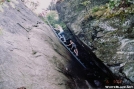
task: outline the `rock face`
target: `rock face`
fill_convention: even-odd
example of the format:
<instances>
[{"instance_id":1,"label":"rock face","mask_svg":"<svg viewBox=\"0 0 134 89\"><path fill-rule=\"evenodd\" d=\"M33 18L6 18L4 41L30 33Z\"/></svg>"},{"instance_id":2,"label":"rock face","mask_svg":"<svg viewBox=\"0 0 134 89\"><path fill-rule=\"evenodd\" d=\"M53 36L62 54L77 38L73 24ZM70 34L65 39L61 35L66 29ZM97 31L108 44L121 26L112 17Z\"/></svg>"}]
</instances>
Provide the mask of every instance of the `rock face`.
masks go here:
<instances>
[{"instance_id":1,"label":"rock face","mask_svg":"<svg viewBox=\"0 0 134 89\"><path fill-rule=\"evenodd\" d=\"M57 2L57 9L61 18L67 25L78 38L89 47L92 48L93 45L96 50L94 50L94 52L97 56L99 58L107 64L112 65L119 63L126 63L128 64L127 66L123 65L125 70L123 71L125 72L130 62L133 62L134 58L134 39L133 41L134 35L134 11L132 8L133 6L133 4L125 10L123 9L118 10L120 14L121 15L115 16L114 15L108 18L103 17L107 15L107 13L104 13L109 9L98 11L95 12L97 13L91 14L90 12L94 10L94 13L96 9L97 11L96 7L102 6L102 8L105 7L106 3L110 0L101 0L90 0L90 2L86 5L84 5L82 4L89 0L66 0L62 1ZM133 78L132 75L134 76L134 72L133 74L131 71L127 71L127 72L131 72L131 80L134 82L132 78ZM127 10L128 12L131 7L132 11L132 13L127 13ZM128 14L126 15L122 15L121 11L124 12L121 10L124 10L125 14ZM133 70L133 66L128 68L130 68L132 67ZM130 76L128 76L129 77L130 79Z\"/></svg>"},{"instance_id":2,"label":"rock face","mask_svg":"<svg viewBox=\"0 0 134 89\"><path fill-rule=\"evenodd\" d=\"M25 87L28 89L70 89L70 87L65 83L69 81L69 79L61 73L60 73L56 70L60 70L57 68L63 69L66 67L70 57L66 55L68 55L68 53L62 45L61 45L56 37L48 25L47 25L27 8L20 0L12 0L9 2L4 2L0 7L0 59L0 89L16 89L20 87Z\"/></svg>"}]
</instances>

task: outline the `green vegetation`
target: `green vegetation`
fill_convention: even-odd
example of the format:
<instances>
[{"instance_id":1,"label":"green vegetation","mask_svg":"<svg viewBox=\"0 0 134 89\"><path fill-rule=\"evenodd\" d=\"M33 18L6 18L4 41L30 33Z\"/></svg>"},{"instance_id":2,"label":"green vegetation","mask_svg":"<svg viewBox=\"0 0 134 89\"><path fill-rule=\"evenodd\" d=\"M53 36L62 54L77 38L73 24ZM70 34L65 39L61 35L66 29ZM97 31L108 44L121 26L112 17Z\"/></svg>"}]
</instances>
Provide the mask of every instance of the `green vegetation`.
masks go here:
<instances>
[{"instance_id":1,"label":"green vegetation","mask_svg":"<svg viewBox=\"0 0 134 89\"><path fill-rule=\"evenodd\" d=\"M134 1L128 0L110 0L109 3L105 4L107 5L93 7L91 11L90 12L91 14L90 15L97 18L103 17L104 18L109 18L117 16L119 16L123 21L125 17L129 14L134 14L134 3L133 5Z\"/></svg>"},{"instance_id":2,"label":"green vegetation","mask_svg":"<svg viewBox=\"0 0 134 89\"><path fill-rule=\"evenodd\" d=\"M97 6L95 6L92 10L92 12L96 12L100 10L101 9Z\"/></svg>"},{"instance_id":3,"label":"green vegetation","mask_svg":"<svg viewBox=\"0 0 134 89\"><path fill-rule=\"evenodd\" d=\"M87 0L80 3L80 5L82 5L86 7L87 13L88 11L88 5L91 4L90 0Z\"/></svg>"},{"instance_id":4,"label":"green vegetation","mask_svg":"<svg viewBox=\"0 0 134 89\"><path fill-rule=\"evenodd\" d=\"M90 4L91 2L89 0L85 0L87 1L83 1L82 3L79 3L84 6L86 6Z\"/></svg>"},{"instance_id":5,"label":"green vegetation","mask_svg":"<svg viewBox=\"0 0 134 89\"><path fill-rule=\"evenodd\" d=\"M47 20L49 21L52 26L53 26L57 23L58 19L58 16L56 12L54 11L49 12L46 16Z\"/></svg>"},{"instance_id":6,"label":"green vegetation","mask_svg":"<svg viewBox=\"0 0 134 89\"><path fill-rule=\"evenodd\" d=\"M7 2L10 2L10 0L7 0Z\"/></svg>"},{"instance_id":7,"label":"green vegetation","mask_svg":"<svg viewBox=\"0 0 134 89\"><path fill-rule=\"evenodd\" d=\"M127 7L131 4L134 4L134 1L132 0L110 0L108 4L108 6L112 9L114 9L120 7Z\"/></svg>"},{"instance_id":8,"label":"green vegetation","mask_svg":"<svg viewBox=\"0 0 134 89\"><path fill-rule=\"evenodd\" d=\"M118 7L120 4L120 0L110 0L108 5L109 5L110 8L113 9L116 7Z\"/></svg>"},{"instance_id":9,"label":"green vegetation","mask_svg":"<svg viewBox=\"0 0 134 89\"><path fill-rule=\"evenodd\" d=\"M5 2L5 0L1 0L0 0L0 4L3 4L1 3ZM12 1L10 0L6 0L8 2Z\"/></svg>"},{"instance_id":10,"label":"green vegetation","mask_svg":"<svg viewBox=\"0 0 134 89\"><path fill-rule=\"evenodd\" d=\"M60 27L61 25L64 30L66 27L66 25L62 22L59 20L58 13L55 11L50 11L46 16L46 18L50 23L53 27L55 27L57 23L58 25L59 23ZM45 20L45 22L46 22L46 21Z\"/></svg>"}]
</instances>

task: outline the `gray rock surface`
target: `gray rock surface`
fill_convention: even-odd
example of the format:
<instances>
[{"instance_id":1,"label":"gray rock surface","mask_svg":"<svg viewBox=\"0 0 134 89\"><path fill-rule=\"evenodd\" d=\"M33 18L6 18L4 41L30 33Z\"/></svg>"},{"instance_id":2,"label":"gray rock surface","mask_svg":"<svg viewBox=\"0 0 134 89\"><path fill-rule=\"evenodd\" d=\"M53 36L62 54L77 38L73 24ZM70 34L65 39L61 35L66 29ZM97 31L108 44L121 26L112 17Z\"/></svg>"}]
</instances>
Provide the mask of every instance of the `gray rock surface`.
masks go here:
<instances>
[{"instance_id":1,"label":"gray rock surface","mask_svg":"<svg viewBox=\"0 0 134 89\"><path fill-rule=\"evenodd\" d=\"M132 62L130 62L126 64L124 68L123 72L133 83L134 81L134 70L133 72L134 68L134 63Z\"/></svg>"},{"instance_id":2,"label":"gray rock surface","mask_svg":"<svg viewBox=\"0 0 134 89\"><path fill-rule=\"evenodd\" d=\"M4 2L0 7L1 7L0 12L0 89L16 89L23 86L27 88L28 89L69 89L69 88L66 83L69 79L61 73L57 71L59 67L63 70L65 68L70 58L71 57L67 56L68 53L62 45L61 45L56 37L48 25L47 25L41 20L24 5L22 3L20 0L10 0L10 2ZM38 25L37 22L42 22Z\"/></svg>"}]
</instances>

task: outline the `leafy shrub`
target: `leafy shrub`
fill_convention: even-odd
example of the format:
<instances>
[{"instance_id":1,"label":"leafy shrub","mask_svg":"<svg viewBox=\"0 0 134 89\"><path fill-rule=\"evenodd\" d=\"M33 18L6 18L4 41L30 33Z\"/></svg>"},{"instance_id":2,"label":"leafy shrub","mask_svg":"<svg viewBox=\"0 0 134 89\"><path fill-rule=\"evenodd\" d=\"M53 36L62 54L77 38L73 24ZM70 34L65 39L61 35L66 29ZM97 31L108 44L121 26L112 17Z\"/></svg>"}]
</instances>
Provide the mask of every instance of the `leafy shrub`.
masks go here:
<instances>
[{"instance_id":1,"label":"leafy shrub","mask_svg":"<svg viewBox=\"0 0 134 89\"><path fill-rule=\"evenodd\" d=\"M52 26L56 25L54 24L57 23L58 19L58 16L56 12L54 11L49 12L46 16L47 20L49 21Z\"/></svg>"},{"instance_id":2,"label":"leafy shrub","mask_svg":"<svg viewBox=\"0 0 134 89\"><path fill-rule=\"evenodd\" d=\"M81 3L80 4L84 6L86 6L91 3L89 0L85 1Z\"/></svg>"},{"instance_id":3,"label":"leafy shrub","mask_svg":"<svg viewBox=\"0 0 134 89\"><path fill-rule=\"evenodd\" d=\"M100 17L101 16L110 18L115 16L119 16L124 19L125 18L127 14L131 14L134 13L134 8L133 10L134 3L133 5L134 1L134 0L110 0L109 3L108 3L105 5L92 8L92 15L95 16Z\"/></svg>"},{"instance_id":4,"label":"leafy shrub","mask_svg":"<svg viewBox=\"0 0 134 89\"><path fill-rule=\"evenodd\" d=\"M120 5L120 1L122 0L110 0L108 5L111 9L115 9L114 8L119 6Z\"/></svg>"},{"instance_id":5,"label":"leafy shrub","mask_svg":"<svg viewBox=\"0 0 134 89\"><path fill-rule=\"evenodd\" d=\"M92 12L96 12L100 10L98 6L96 6L92 8Z\"/></svg>"},{"instance_id":6,"label":"leafy shrub","mask_svg":"<svg viewBox=\"0 0 134 89\"><path fill-rule=\"evenodd\" d=\"M132 4L134 4L134 0L110 0L108 5L110 9L111 8L112 9L124 7L124 8L127 7L128 7Z\"/></svg>"},{"instance_id":7,"label":"leafy shrub","mask_svg":"<svg viewBox=\"0 0 134 89\"><path fill-rule=\"evenodd\" d=\"M60 24L58 25L62 26L63 29L67 28L66 27L66 25L62 22L59 20L58 13L56 11L53 11L49 12L46 16L47 19L53 27L56 27L56 24Z\"/></svg>"}]
</instances>

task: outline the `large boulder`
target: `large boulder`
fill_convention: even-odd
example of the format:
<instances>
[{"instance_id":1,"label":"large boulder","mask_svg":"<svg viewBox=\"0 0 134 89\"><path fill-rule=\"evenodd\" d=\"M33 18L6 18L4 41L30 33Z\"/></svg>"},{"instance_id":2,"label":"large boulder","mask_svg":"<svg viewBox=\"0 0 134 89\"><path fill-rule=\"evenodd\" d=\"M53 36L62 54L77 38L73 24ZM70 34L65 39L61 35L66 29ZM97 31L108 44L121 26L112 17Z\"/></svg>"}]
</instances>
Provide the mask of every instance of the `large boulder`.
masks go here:
<instances>
[{"instance_id":1,"label":"large boulder","mask_svg":"<svg viewBox=\"0 0 134 89\"><path fill-rule=\"evenodd\" d=\"M130 60L132 61L134 58L134 39L133 41L134 35L134 8L133 10L134 5L133 4L124 6L124 7L115 8L115 10L110 10L107 4L109 0L91 0L89 1L91 2L87 3L88 0L70 0L68 1L64 0L60 0L57 4L57 9L59 13L59 15L62 21L64 21L70 30L85 44L90 48L91 48L98 58L102 60L106 65L110 65L111 66L116 64L127 63L129 59ZM133 77L133 73L131 76Z\"/></svg>"},{"instance_id":2,"label":"large boulder","mask_svg":"<svg viewBox=\"0 0 134 89\"><path fill-rule=\"evenodd\" d=\"M57 71L59 68L64 70L67 65L68 61L66 60L70 59L67 52L64 47L60 44L58 40L48 25L47 25L40 19L29 9L19 0L10 0L10 2L6 2L6 1L1 5L0 6L0 89L16 89L20 87L25 87L28 89L70 89L70 86L67 86L67 82L69 82L69 79L63 74Z\"/></svg>"}]
</instances>

